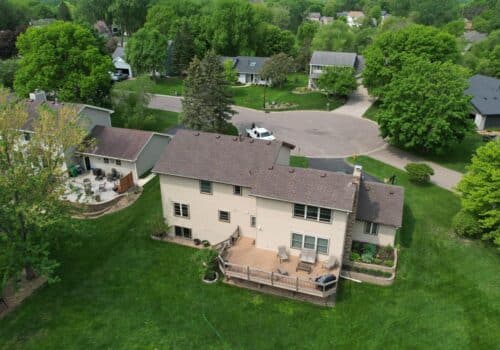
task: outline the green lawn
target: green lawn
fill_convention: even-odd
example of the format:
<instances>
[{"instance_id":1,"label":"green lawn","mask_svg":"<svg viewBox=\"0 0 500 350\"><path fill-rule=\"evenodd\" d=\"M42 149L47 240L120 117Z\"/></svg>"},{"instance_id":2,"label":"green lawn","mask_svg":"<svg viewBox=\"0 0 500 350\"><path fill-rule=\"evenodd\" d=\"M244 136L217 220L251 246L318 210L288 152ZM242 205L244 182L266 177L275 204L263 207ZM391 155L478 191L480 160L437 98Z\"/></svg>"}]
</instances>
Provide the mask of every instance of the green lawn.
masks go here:
<instances>
[{"instance_id":1,"label":"green lawn","mask_svg":"<svg viewBox=\"0 0 500 350\"><path fill-rule=\"evenodd\" d=\"M422 187L409 184L404 173L365 157L355 160L368 171L382 178L397 173L397 182L406 188L404 228L398 238L402 248L397 280L393 286L385 287L341 281L336 308L329 309L245 290L223 284L205 285L198 279L196 267L190 263L194 250L186 247L152 241L149 237L148 222L161 211L159 185L157 180L147 185L143 195L132 207L99 219L77 222L78 234L69 232L66 242L57 254L61 262L59 273L61 282L42 288L19 308L0 322L0 349L306 349L494 349L500 342L500 259L498 253L478 242L463 242L450 236L449 229L451 218L459 208L459 199L450 192L431 185Z\"/></svg>"},{"instance_id":2,"label":"green lawn","mask_svg":"<svg viewBox=\"0 0 500 350\"><path fill-rule=\"evenodd\" d=\"M161 110L153 109L149 109L155 119L154 125L152 125L152 131L162 132L166 130L179 124L179 113L175 112Z\"/></svg>"},{"instance_id":3,"label":"green lawn","mask_svg":"<svg viewBox=\"0 0 500 350\"><path fill-rule=\"evenodd\" d=\"M309 166L309 160L307 157L301 156L291 156L290 159L290 166L295 167L308 168Z\"/></svg>"},{"instance_id":4,"label":"green lawn","mask_svg":"<svg viewBox=\"0 0 500 350\"><path fill-rule=\"evenodd\" d=\"M240 106L262 110L264 99L264 90L268 104L272 102L279 103L290 103L295 105L286 109L297 109L324 110L328 108L328 103L330 103L329 108L333 109L343 104L345 102L338 99L333 99L329 100L323 93L316 92L312 92L304 94L295 94L291 92L296 88L307 86L308 79L305 74L295 73L290 75L287 83L282 87L268 88L266 89L262 86L243 86L231 87L235 104ZM133 80L129 80L115 84L115 88L126 90L135 90L144 89L151 93L170 95L182 95L183 87L183 83L181 79L177 78L164 78L154 83L148 76L141 76Z\"/></svg>"},{"instance_id":5,"label":"green lawn","mask_svg":"<svg viewBox=\"0 0 500 350\"><path fill-rule=\"evenodd\" d=\"M470 132L461 143L453 146L448 151L441 155L436 155L420 154L415 152L411 152L427 160L432 161L447 168L461 172L466 172L466 167L470 162L475 150L484 143L481 136L474 132ZM376 102L364 113L364 118L366 118L377 122L375 115L378 111L380 107L380 103Z\"/></svg>"}]
</instances>

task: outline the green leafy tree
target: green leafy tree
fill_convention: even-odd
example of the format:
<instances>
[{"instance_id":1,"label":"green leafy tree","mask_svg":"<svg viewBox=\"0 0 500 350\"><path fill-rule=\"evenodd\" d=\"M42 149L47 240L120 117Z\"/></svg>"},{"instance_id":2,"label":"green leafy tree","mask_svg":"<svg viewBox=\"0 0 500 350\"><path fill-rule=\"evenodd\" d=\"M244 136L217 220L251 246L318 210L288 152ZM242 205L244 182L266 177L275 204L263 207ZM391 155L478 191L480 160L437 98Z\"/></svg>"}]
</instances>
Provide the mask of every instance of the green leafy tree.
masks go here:
<instances>
[{"instance_id":1,"label":"green leafy tree","mask_svg":"<svg viewBox=\"0 0 500 350\"><path fill-rule=\"evenodd\" d=\"M229 85L225 78L224 68L219 57L211 49L200 62L196 57L190 65L188 71L188 75L184 84L184 98L182 102L183 110L181 117L182 124L189 128L197 130L218 132L223 133L228 129L230 120L235 113L231 108L232 100L228 89Z\"/></svg>"},{"instance_id":2,"label":"green leafy tree","mask_svg":"<svg viewBox=\"0 0 500 350\"><path fill-rule=\"evenodd\" d=\"M443 30L456 37L460 37L464 34L465 26L463 19L461 19L450 22L443 26Z\"/></svg>"},{"instance_id":3,"label":"green leafy tree","mask_svg":"<svg viewBox=\"0 0 500 350\"><path fill-rule=\"evenodd\" d=\"M314 50L335 51L349 51L353 49L355 36L347 24L341 21L335 21L330 24L321 26L316 33L312 42L312 47Z\"/></svg>"},{"instance_id":4,"label":"green leafy tree","mask_svg":"<svg viewBox=\"0 0 500 350\"><path fill-rule=\"evenodd\" d=\"M64 234L68 232L70 208L60 197L66 192L67 176L62 166L65 160L65 151L81 144L84 140L86 133L75 110L63 105L56 115L47 108L40 108L38 118L32 123L34 132L29 142L21 143L19 130L23 128L29 118L24 101L15 102L5 90L0 90L0 247L0 292L10 280L15 282L24 269L29 280L41 274L52 280L58 263L52 256L52 246Z\"/></svg>"},{"instance_id":5,"label":"green leafy tree","mask_svg":"<svg viewBox=\"0 0 500 350\"><path fill-rule=\"evenodd\" d=\"M398 72L386 87L382 107L377 116L382 137L388 138L389 142L400 147L430 153L441 153L451 146L463 140L466 134L472 130L472 123L468 116L470 108L469 102L470 98L463 93L467 86L466 73L465 69L450 62L432 62L421 58L411 57L404 62L402 70Z\"/></svg>"},{"instance_id":6,"label":"green leafy tree","mask_svg":"<svg viewBox=\"0 0 500 350\"><path fill-rule=\"evenodd\" d=\"M9 59L7 60L0 60L0 85L3 85L4 87L13 88L15 72L17 71L18 67L18 60L16 59Z\"/></svg>"},{"instance_id":7,"label":"green leafy tree","mask_svg":"<svg viewBox=\"0 0 500 350\"><path fill-rule=\"evenodd\" d=\"M310 21L304 21L299 27L297 33L297 38L299 42L299 43L303 45L305 43L311 44L314 37L320 26L319 23Z\"/></svg>"},{"instance_id":8,"label":"green leafy tree","mask_svg":"<svg viewBox=\"0 0 500 350\"><path fill-rule=\"evenodd\" d=\"M146 20L145 27L157 29L162 35L169 37L172 33L172 29L177 23L177 16L174 9L170 5L164 4L158 4L153 6L148 10Z\"/></svg>"},{"instance_id":9,"label":"green leafy tree","mask_svg":"<svg viewBox=\"0 0 500 350\"><path fill-rule=\"evenodd\" d=\"M235 68L234 65L233 61L230 59L226 59L223 64L224 68L224 73L226 81L230 84L236 84L238 81L238 73Z\"/></svg>"},{"instance_id":10,"label":"green leafy tree","mask_svg":"<svg viewBox=\"0 0 500 350\"><path fill-rule=\"evenodd\" d=\"M150 130L154 127L155 119L148 108L151 97L145 90L149 87L141 85L141 89L132 91L114 90L112 96L112 103L114 112L113 117L113 125L133 129L146 130Z\"/></svg>"},{"instance_id":11,"label":"green leafy tree","mask_svg":"<svg viewBox=\"0 0 500 350\"><path fill-rule=\"evenodd\" d=\"M461 202L463 210L472 215L476 219L476 223L482 230L482 238L486 240L491 240L500 248L500 141L496 140L478 148L466 173L457 187L461 195Z\"/></svg>"},{"instance_id":12,"label":"green leafy tree","mask_svg":"<svg viewBox=\"0 0 500 350\"><path fill-rule=\"evenodd\" d=\"M108 9L108 10L112 16L114 22L121 26L122 32L122 44L123 42L123 36L126 32L129 36L143 26L146 20L147 8L144 3L144 0L113 0Z\"/></svg>"},{"instance_id":13,"label":"green leafy tree","mask_svg":"<svg viewBox=\"0 0 500 350\"><path fill-rule=\"evenodd\" d=\"M391 82L393 75L402 69L402 65L405 58L409 55L414 55L428 60L432 62L456 61L459 57L458 49L456 43L456 39L451 35L435 28L418 25L411 25L396 32L390 31L384 32L376 38L372 45L367 48L364 54L365 60L365 68L363 72L363 83L367 87L370 94L379 97L383 95L387 85Z\"/></svg>"},{"instance_id":14,"label":"green leafy tree","mask_svg":"<svg viewBox=\"0 0 500 350\"><path fill-rule=\"evenodd\" d=\"M167 38L155 29L143 28L132 35L132 36L128 41L125 49L127 60L134 68L136 72L142 73L147 72L151 72L152 77L156 77L156 73L164 71L167 58L167 51L168 45Z\"/></svg>"},{"instance_id":15,"label":"green leafy tree","mask_svg":"<svg viewBox=\"0 0 500 350\"><path fill-rule=\"evenodd\" d=\"M16 73L14 87L18 95L23 96L36 89L41 89L55 93L60 100L70 102L81 102L99 105L105 103L108 97L111 85L110 78L108 73L112 68L111 58L100 51L97 40L89 29L69 22L57 22L41 28L30 28L18 38L17 45L21 58L19 62L19 68Z\"/></svg>"},{"instance_id":16,"label":"green leafy tree","mask_svg":"<svg viewBox=\"0 0 500 350\"><path fill-rule=\"evenodd\" d=\"M262 56L266 57L275 54L283 52L283 53L290 54L293 52L295 44L295 36L289 31L285 30L281 30L279 27L265 23L262 23L259 27L257 31L258 43L256 50L257 56Z\"/></svg>"},{"instance_id":17,"label":"green leafy tree","mask_svg":"<svg viewBox=\"0 0 500 350\"><path fill-rule=\"evenodd\" d=\"M195 55L195 41L188 23L185 20L179 27L176 32L173 42L172 51L172 70L175 74L179 75L183 73L188 67L190 63Z\"/></svg>"},{"instance_id":18,"label":"green leafy tree","mask_svg":"<svg viewBox=\"0 0 500 350\"><path fill-rule=\"evenodd\" d=\"M354 69L347 67L327 67L317 80L317 84L320 89L324 91L329 95L334 96L346 97L350 95L357 87L357 82L355 77L355 73Z\"/></svg>"},{"instance_id":19,"label":"green leafy tree","mask_svg":"<svg viewBox=\"0 0 500 350\"><path fill-rule=\"evenodd\" d=\"M80 22L85 22L90 25L92 25L99 20L103 20L107 23L112 23L112 15L109 10L111 3L112 5L113 0L79 0L74 4L76 4L75 15L75 19Z\"/></svg>"},{"instance_id":20,"label":"green leafy tree","mask_svg":"<svg viewBox=\"0 0 500 350\"><path fill-rule=\"evenodd\" d=\"M65 1L61 1L58 7L57 8L57 18L64 21L71 21L72 19L71 13L69 8Z\"/></svg>"},{"instance_id":21,"label":"green leafy tree","mask_svg":"<svg viewBox=\"0 0 500 350\"><path fill-rule=\"evenodd\" d=\"M270 57L264 64L260 72L261 78L270 81L270 86L283 86L287 79L289 73L290 75L293 64L293 59L287 55L283 53L279 53Z\"/></svg>"},{"instance_id":22,"label":"green leafy tree","mask_svg":"<svg viewBox=\"0 0 500 350\"><path fill-rule=\"evenodd\" d=\"M481 42L474 44L469 52L466 53L463 57L463 63L475 73L479 73L493 77L500 78L500 30L496 30L488 35L487 39Z\"/></svg>"}]
</instances>

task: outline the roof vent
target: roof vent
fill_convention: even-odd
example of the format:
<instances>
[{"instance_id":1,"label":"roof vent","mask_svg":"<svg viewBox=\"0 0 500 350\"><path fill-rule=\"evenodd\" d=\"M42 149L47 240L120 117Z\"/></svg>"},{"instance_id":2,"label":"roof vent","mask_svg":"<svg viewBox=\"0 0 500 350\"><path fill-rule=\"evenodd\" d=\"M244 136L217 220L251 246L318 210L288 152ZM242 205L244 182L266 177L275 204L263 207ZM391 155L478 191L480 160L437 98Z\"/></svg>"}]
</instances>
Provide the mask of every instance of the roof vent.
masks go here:
<instances>
[{"instance_id":1,"label":"roof vent","mask_svg":"<svg viewBox=\"0 0 500 350\"><path fill-rule=\"evenodd\" d=\"M390 191L389 192L390 195L394 195L396 193L392 190Z\"/></svg>"},{"instance_id":2,"label":"roof vent","mask_svg":"<svg viewBox=\"0 0 500 350\"><path fill-rule=\"evenodd\" d=\"M254 143L254 139L250 139L249 143L250 141L250 143Z\"/></svg>"},{"instance_id":3,"label":"roof vent","mask_svg":"<svg viewBox=\"0 0 500 350\"><path fill-rule=\"evenodd\" d=\"M232 141L233 140L234 141L238 141L238 137L233 137Z\"/></svg>"},{"instance_id":4,"label":"roof vent","mask_svg":"<svg viewBox=\"0 0 500 350\"><path fill-rule=\"evenodd\" d=\"M199 132L195 132L194 134L195 136L199 136L201 134Z\"/></svg>"},{"instance_id":5,"label":"roof vent","mask_svg":"<svg viewBox=\"0 0 500 350\"><path fill-rule=\"evenodd\" d=\"M295 169L291 168L289 168L289 173L294 173L295 171Z\"/></svg>"},{"instance_id":6,"label":"roof vent","mask_svg":"<svg viewBox=\"0 0 500 350\"><path fill-rule=\"evenodd\" d=\"M271 141L267 141L266 145L267 143L267 145L271 145L272 142Z\"/></svg>"},{"instance_id":7,"label":"roof vent","mask_svg":"<svg viewBox=\"0 0 500 350\"><path fill-rule=\"evenodd\" d=\"M269 170L273 170L274 168L274 166L271 166L267 169Z\"/></svg>"},{"instance_id":8,"label":"roof vent","mask_svg":"<svg viewBox=\"0 0 500 350\"><path fill-rule=\"evenodd\" d=\"M220 139L221 136L220 135L216 135L216 139Z\"/></svg>"},{"instance_id":9,"label":"roof vent","mask_svg":"<svg viewBox=\"0 0 500 350\"><path fill-rule=\"evenodd\" d=\"M320 177L324 178L328 175L326 173L322 173L320 176Z\"/></svg>"}]
</instances>

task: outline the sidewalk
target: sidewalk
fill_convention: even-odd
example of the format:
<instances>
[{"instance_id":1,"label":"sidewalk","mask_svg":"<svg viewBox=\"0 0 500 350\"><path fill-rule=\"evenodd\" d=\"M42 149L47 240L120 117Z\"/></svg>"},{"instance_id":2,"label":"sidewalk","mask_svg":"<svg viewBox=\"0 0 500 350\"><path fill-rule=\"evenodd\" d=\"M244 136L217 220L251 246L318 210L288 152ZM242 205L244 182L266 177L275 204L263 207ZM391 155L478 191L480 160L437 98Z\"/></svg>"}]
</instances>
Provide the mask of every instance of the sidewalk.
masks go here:
<instances>
[{"instance_id":1,"label":"sidewalk","mask_svg":"<svg viewBox=\"0 0 500 350\"><path fill-rule=\"evenodd\" d=\"M370 154L371 157L400 169L404 170L404 166L408 163L413 162L424 162L433 168L435 174L431 178L432 182L441 187L454 192L456 186L462 178L463 174L459 172L441 166L436 163L425 160L417 156L415 156L391 146L388 146L383 149Z\"/></svg>"}]
</instances>

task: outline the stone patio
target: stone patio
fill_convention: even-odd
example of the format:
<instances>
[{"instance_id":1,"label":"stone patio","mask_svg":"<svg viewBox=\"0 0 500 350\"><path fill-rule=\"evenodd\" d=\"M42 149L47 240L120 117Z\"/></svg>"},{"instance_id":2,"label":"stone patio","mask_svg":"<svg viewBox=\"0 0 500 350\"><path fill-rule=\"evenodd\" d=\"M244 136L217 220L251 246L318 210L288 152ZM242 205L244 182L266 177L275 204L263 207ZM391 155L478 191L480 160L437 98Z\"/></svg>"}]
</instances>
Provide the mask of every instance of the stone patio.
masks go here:
<instances>
[{"instance_id":1,"label":"stone patio","mask_svg":"<svg viewBox=\"0 0 500 350\"><path fill-rule=\"evenodd\" d=\"M95 204L104 203L116 198L119 194L112 189L118 184L116 183L107 181L106 178L100 180L96 180L94 175L90 172L88 172L77 177L69 178L67 184L67 189L65 193L64 199L76 203ZM91 195L86 195L84 188L84 183L85 179L90 179L91 187L93 194ZM99 191L99 186L104 183L104 191ZM96 201L95 196L97 193L100 197L100 201Z\"/></svg>"}]
</instances>

